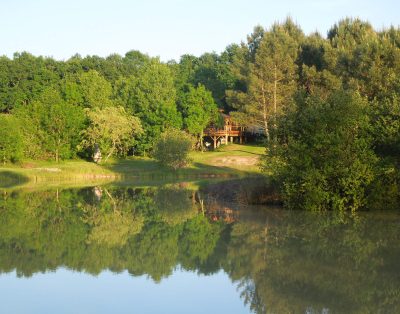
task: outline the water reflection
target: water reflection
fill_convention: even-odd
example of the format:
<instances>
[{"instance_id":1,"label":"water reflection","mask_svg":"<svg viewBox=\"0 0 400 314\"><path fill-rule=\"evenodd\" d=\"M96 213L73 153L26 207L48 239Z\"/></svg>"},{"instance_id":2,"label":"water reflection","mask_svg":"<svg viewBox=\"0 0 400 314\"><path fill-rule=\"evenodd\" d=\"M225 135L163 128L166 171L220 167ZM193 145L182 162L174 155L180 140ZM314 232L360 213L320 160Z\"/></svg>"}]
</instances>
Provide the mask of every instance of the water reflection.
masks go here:
<instances>
[{"instance_id":1,"label":"water reflection","mask_svg":"<svg viewBox=\"0 0 400 314\"><path fill-rule=\"evenodd\" d=\"M366 213L356 216L291 212L275 208L245 208L204 198L188 186L181 184L154 188L128 188L106 187L28 192L4 192L0 199L0 273L16 272L17 277L29 277L36 273L64 268L96 275L108 270L117 273L127 272L134 276L146 275L154 281L163 284L162 279L175 275L176 268L212 276L225 271L234 285L238 285L242 300L254 313L400 313L400 307L400 219L397 213Z\"/></svg>"}]
</instances>

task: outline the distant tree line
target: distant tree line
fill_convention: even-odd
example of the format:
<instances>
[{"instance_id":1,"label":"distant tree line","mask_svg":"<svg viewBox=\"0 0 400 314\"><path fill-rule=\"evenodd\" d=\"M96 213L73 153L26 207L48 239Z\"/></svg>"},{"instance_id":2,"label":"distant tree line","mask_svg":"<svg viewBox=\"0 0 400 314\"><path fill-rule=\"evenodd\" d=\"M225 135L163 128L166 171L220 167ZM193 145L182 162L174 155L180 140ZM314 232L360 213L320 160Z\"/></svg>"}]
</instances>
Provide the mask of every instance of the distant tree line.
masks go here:
<instances>
[{"instance_id":1,"label":"distant tree line","mask_svg":"<svg viewBox=\"0 0 400 314\"><path fill-rule=\"evenodd\" d=\"M114 54L106 58L94 56L83 58L77 55L66 61L57 61L51 58L36 57L26 52L14 54L12 59L2 56L0 60L0 123L2 135L0 146L2 162L14 161L22 158L59 160L80 157L90 157L95 142L107 153L123 155L130 153L144 155L151 151L154 143L165 130L172 128L185 130L198 138L205 127L217 117L217 99L204 84L212 85L207 74L200 74L207 66L207 60L193 57L202 69L196 70L196 77L184 73L185 64L163 63L157 58L152 58L137 51L130 51L123 57ZM209 56L213 60L220 57L213 54ZM120 127L131 124L132 128Z\"/></svg>"},{"instance_id":2,"label":"distant tree line","mask_svg":"<svg viewBox=\"0 0 400 314\"><path fill-rule=\"evenodd\" d=\"M400 109L400 29L392 27L377 32L368 22L347 18L334 25L329 31L326 38L317 33L307 35L290 19L266 29L258 25L243 43L230 45L221 53L206 53L199 57L184 54L179 61L162 62L137 51L130 51L123 56L111 55L106 58L76 55L65 61L57 61L51 58L35 57L28 53L16 53L12 59L0 57L0 149L2 162L26 158L55 160L91 156L95 142L109 154L149 154L155 142L165 130L172 128L185 130L198 138L201 147L202 131L209 123L218 119L218 107L230 113L238 122L259 130L265 135L267 149L262 168L275 179L288 206L319 210L329 208L354 210L385 199L391 207L396 207L399 201ZM115 125L132 125L131 129L122 126L115 141ZM112 113L115 119L104 119Z\"/></svg>"}]
</instances>

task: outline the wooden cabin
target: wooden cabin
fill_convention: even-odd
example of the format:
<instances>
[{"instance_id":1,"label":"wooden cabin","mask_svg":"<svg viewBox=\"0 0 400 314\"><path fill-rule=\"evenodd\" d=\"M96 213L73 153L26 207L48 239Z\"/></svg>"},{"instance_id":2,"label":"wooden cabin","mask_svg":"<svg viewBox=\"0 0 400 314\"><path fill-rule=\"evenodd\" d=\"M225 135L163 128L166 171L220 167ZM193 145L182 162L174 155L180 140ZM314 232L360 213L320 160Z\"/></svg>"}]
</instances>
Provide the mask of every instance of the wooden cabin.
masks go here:
<instances>
[{"instance_id":1,"label":"wooden cabin","mask_svg":"<svg viewBox=\"0 0 400 314\"><path fill-rule=\"evenodd\" d=\"M223 119L223 128L219 128L215 126L211 126L204 131L204 137L209 137L212 139L214 148L217 148L219 141L224 144L228 144L229 142L233 143L235 138L237 138L239 143L243 143L244 139L244 134L245 128L233 122L231 116L220 112Z\"/></svg>"}]
</instances>

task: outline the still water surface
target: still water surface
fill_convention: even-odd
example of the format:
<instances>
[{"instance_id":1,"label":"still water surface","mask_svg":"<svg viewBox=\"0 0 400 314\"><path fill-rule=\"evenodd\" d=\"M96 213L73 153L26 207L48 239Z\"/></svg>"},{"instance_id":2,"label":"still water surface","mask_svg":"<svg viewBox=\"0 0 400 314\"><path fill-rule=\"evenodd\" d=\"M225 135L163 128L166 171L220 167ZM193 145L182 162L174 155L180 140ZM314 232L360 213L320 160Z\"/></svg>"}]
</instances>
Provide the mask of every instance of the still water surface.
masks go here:
<instances>
[{"instance_id":1,"label":"still water surface","mask_svg":"<svg viewBox=\"0 0 400 314\"><path fill-rule=\"evenodd\" d=\"M363 213L356 216L287 211L277 208L240 206L236 204L225 204L209 199L193 190L190 185L179 184L160 187L100 187L60 190L0 192L0 313L400 313L400 215L396 212ZM204 198L203 211L199 201Z\"/></svg>"}]
</instances>

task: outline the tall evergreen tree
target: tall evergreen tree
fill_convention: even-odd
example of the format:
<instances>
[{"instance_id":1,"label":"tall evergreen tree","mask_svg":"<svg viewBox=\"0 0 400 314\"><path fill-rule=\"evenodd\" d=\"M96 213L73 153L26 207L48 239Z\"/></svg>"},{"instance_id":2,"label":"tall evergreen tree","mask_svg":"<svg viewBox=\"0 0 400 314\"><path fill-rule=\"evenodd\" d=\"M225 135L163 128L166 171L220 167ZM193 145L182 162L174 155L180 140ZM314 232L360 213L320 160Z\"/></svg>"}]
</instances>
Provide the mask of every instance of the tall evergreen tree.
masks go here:
<instances>
[{"instance_id":1,"label":"tall evergreen tree","mask_svg":"<svg viewBox=\"0 0 400 314\"><path fill-rule=\"evenodd\" d=\"M296 74L297 68L295 62L297 57L298 47L296 42L283 27L279 25L275 25L272 29L264 34L255 55L254 63L250 65L249 75L247 79L247 91L246 95L237 95L237 101L236 105L238 109L236 116L237 119L257 127L263 129L268 140L270 140L270 122L272 122L275 131L277 126L276 121L277 115L283 112L285 107L289 106L296 87Z\"/></svg>"}]
</instances>

